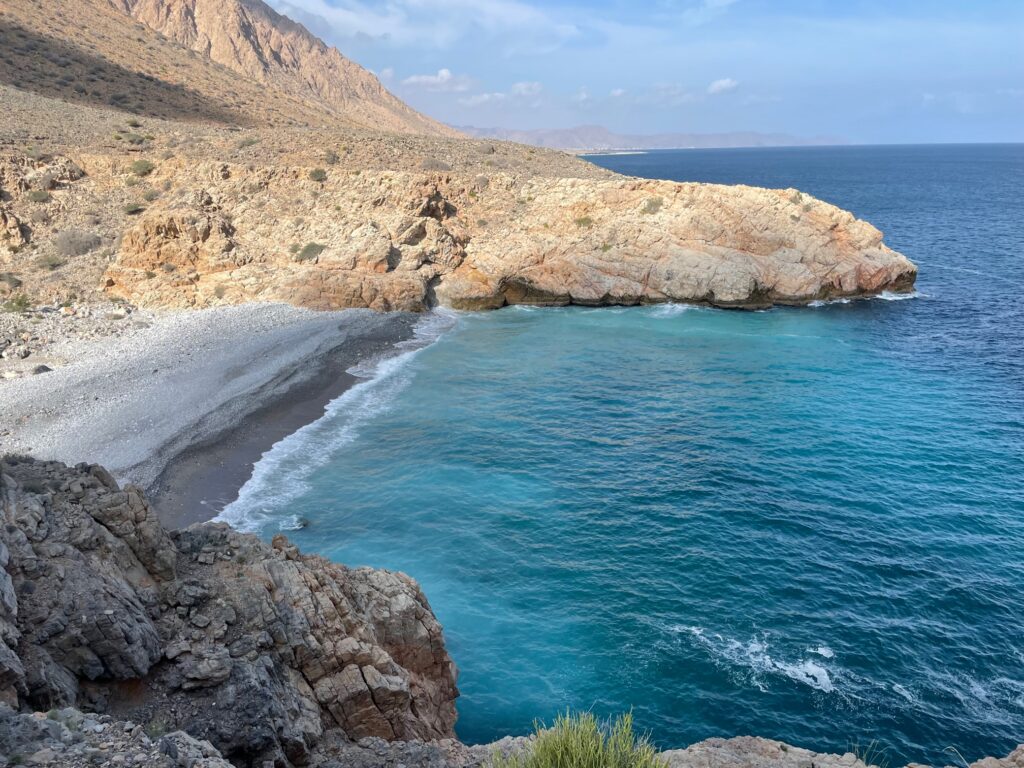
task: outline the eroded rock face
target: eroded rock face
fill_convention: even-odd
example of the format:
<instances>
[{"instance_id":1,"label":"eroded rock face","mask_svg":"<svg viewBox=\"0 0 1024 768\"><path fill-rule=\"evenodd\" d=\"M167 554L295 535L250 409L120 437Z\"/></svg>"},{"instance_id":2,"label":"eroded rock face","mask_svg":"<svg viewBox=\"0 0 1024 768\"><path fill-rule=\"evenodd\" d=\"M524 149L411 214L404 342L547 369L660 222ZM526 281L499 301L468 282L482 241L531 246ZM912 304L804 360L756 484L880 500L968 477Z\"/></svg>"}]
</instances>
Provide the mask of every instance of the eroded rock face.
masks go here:
<instances>
[{"instance_id":1,"label":"eroded rock face","mask_svg":"<svg viewBox=\"0 0 1024 768\"><path fill-rule=\"evenodd\" d=\"M916 266L884 245L880 231L849 213L797 191L610 178L598 179L522 177L505 173L471 178L448 174L384 173L338 174L314 183L300 170L230 167L224 175L195 169L202 191L149 211L125 237L117 260L107 271L110 292L141 304L155 306L205 306L226 301L279 300L317 309L360 308L418 311L440 304L462 309L489 309L511 304L567 305L626 305L675 301L750 308L913 289Z\"/></svg>"},{"instance_id":2,"label":"eroded rock face","mask_svg":"<svg viewBox=\"0 0 1024 768\"><path fill-rule=\"evenodd\" d=\"M81 705L165 730L182 729L213 744L227 757L244 763L278 759L283 764L304 764L326 731L333 730L348 738L429 739L451 737L455 718L455 669L444 647L441 630L417 584L402 574L344 567L302 554L279 535L270 546L222 525L206 524L170 534L162 528L137 488L121 489L101 467L7 459L0 466L0 700L37 709Z\"/></svg>"}]
</instances>

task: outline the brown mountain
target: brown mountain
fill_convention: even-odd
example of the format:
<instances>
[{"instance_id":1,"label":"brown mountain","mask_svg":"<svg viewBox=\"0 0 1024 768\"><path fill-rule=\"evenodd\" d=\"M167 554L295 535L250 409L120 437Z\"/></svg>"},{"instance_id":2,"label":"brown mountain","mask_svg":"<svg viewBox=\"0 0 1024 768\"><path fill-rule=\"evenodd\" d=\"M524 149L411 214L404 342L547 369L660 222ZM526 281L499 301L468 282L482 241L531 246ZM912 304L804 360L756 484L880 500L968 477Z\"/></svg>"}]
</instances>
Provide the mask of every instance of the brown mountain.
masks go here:
<instances>
[{"instance_id":1,"label":"brown mountain","mask_svg":"<svg viewBox=\"0 0 1024 768\"><path fill-rule=\"evenodd\" d=\"M314 102L330 114L345 118L357 124L393 132L435 135L456 135L456 131L417 112L386 90L374 75L327 45L301 25L276 12L259 0L108 0L113 6L168 38L248 78Z\"/></svg>"}]
</instances>

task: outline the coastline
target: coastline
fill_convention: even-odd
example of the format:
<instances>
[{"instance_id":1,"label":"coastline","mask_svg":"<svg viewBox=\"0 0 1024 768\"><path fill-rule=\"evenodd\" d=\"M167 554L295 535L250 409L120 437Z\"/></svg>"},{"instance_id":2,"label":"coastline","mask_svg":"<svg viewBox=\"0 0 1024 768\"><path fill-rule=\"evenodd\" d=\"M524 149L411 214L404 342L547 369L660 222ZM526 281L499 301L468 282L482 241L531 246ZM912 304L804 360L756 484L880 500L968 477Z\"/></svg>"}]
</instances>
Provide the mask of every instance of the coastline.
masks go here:
<instances>
[{"instance_id":1,"label":"coastline","mask_svg":"<svg viewBox=\"0 0 1024 768\"><path fill-rule=\"evenodd\" d=\"M104 464L121 483L134 483L148 492L163 524L173 529L214 518L222 504L232 500L251 474L253 463L278 440L319 417L328 403L360 380L346 371L359 362L379 356L413 335L419 315L354 310L319 312L272 304L252 304L221 309L156 315L152 325L124 338L97 340L79 345L72 363L46 374L0 384L0 421L7 429L0 437L0 454L27 454L73 464L83 461Z\"/></svg>"}]
</instances>

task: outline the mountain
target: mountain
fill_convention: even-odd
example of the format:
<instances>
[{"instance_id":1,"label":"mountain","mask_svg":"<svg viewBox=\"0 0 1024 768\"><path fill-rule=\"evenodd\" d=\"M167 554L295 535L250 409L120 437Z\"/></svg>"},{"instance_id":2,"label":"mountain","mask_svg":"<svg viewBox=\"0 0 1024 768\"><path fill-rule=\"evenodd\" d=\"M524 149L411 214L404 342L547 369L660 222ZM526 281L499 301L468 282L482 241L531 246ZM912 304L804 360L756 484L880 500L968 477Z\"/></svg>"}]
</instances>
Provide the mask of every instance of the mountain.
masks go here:
<instances>
[{"instance_id":1,"label":"mountain","mask_svg":"<svg viewBox=\"0 0 1024 768\"><path fill-rule=\"evenodd\" d=\"M660 149L830 145L846 143L840 139L825 137L809 139L783 134L769 134L754 132L702 133L669 133L646 135L617 134L601 126L590 125L564 129L521 130L459 126L459 130L473 137L506 140L546 148L577 150L643 150Z\"/></svg>"},{"instance_id":2,"label":"mountain","mask_svg":"<svg viewBox=\"0 0 1024 768\"><path fill-rule=\"evenodd\" d=\"M316 37L303 26L276 12L259 0L108 0L113 6L168 38L244 76L287 93L309 99L330 113L364 126L392 132L437 135L454 135L456 131L417 112L386 90L374 75Z\"/></svg>"}]
</instances>

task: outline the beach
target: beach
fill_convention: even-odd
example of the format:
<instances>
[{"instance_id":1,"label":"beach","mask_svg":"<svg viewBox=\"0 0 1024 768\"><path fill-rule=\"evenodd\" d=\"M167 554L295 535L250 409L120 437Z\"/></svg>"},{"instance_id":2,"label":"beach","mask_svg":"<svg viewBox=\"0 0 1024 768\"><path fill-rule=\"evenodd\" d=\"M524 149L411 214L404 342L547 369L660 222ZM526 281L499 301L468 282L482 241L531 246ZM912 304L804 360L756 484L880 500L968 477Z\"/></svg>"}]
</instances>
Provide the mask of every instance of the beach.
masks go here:
<instances>
[{"instance_id":1,"label":"beach","mask_svg":"<svg viewBox=\"0 0 1024 768\"><path fill-rule=\"evenodd\" d=\"M366 310L315 312L277 304L253 304L202 311L155 313L150 326L124 337L95 339L76 345L72 362L45 374L0 383L0 453L31 454L41 459L104 464L121 483L133 483L149 492L165 526L176 528L213 518L247 480L254 462L278 440L319 417L326 405L358 380L346 370L361 361L385 354L397 343L412 336L417 316L403 313L382 314Z\"/></svg>"}]
</instances>

